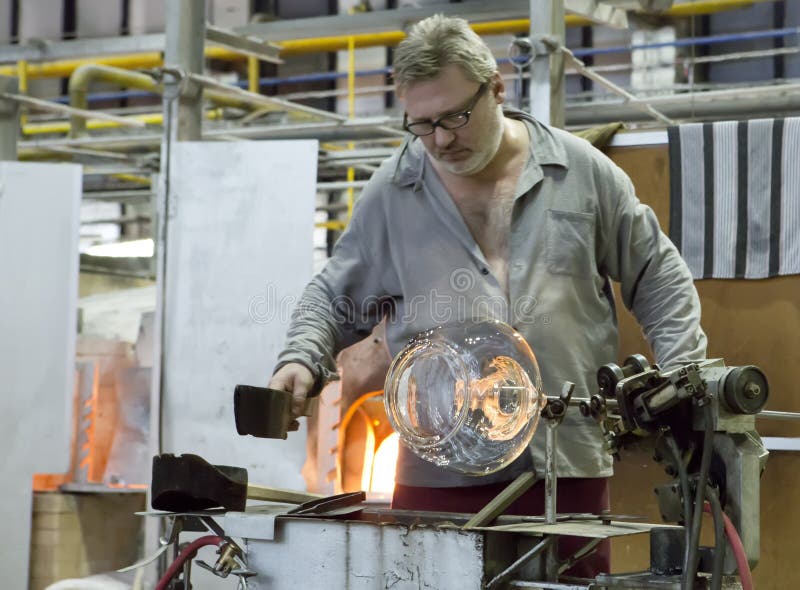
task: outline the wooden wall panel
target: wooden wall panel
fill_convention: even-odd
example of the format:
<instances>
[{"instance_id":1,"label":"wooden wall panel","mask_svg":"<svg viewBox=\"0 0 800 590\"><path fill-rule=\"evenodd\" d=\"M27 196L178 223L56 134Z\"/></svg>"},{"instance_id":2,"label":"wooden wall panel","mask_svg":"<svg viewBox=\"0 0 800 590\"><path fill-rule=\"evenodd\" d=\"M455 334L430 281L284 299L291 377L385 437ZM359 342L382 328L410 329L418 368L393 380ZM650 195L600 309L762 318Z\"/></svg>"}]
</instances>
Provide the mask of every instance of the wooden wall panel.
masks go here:
<instances>
[{"instance_id":1,"label":"wooden wall panel","mask_svg":"<svg viewBox=\"0 0 800 590\"><path fill-rule=\"evenodd\" d=\"M703 326L709 338L709 357L724 357L729 365L756 364L764 370L770 382L768 409L800 412L800 387L797 383L797 369L800 365L800 275L763 280L705 280L696 282L703 306ZM800 508L795 500L800 484L800 453L772 452L762 479L761 500L761 562L754 572L755 586L761 590L774 590L796 587L800 582L800 572L793 563L795 543L800 529ZM632 179L641 200L653 208L666 232L669 220L669 192L668 155L666 146L610 149L608 154ZM659 465L653 463L647 450L637 450L626 454L622 462L617 464L612 484L612 509L619 512L645 515L657 522L659 517L652 487L667 479ZM647 539L643 537L613 542L613 571L626 571L648 567L649 549ZM645 352L652 357L639 328L627 310L620 309L620 351L622 356L635 352ZM800 436L800 423L759 420L758 430L764 436Z\"/></svg>"}]
</instances>

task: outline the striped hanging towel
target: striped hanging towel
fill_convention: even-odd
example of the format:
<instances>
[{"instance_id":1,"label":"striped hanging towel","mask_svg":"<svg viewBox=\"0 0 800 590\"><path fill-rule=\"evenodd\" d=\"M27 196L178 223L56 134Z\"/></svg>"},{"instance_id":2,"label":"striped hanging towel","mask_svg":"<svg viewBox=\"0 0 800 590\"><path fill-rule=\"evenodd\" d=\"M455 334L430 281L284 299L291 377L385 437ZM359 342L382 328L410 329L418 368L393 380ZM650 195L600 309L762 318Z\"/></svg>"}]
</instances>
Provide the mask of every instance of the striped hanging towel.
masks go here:
<instances>
[{"instance_id":1,"label":"striped hanging towel","mask_svg":"<svg viewBox=\"0 0 800 590\"><path fill-rule=\"evenodd\" d=\"M787 118L729 122L685 124L668 129L670 162L671 201L670 206L670 237L686 261L694 278L741 278L756 279L800 273L800 118Z\"/></svg>"}]
</instances>

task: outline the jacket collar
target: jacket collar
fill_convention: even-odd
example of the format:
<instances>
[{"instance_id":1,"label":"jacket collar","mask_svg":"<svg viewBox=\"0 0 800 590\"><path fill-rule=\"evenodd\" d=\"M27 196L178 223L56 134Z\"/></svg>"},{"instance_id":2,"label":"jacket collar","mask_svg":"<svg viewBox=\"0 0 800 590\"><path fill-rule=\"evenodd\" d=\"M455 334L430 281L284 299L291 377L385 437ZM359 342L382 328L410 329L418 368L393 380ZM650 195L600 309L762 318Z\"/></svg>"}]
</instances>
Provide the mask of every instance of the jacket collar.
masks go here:
<instances>
[{"instance_id":1,"label":"jacket collar","mask_svg":"<svg viewBox=\"0 0 800 590\"><path fill-rule=\"evenodd\" d=\"M532 163L541 165L552 165L568 168L568 159L563 143L553 132L550 127L539 122L527 113L513 108L504 108L505 117L521 120L526 123L531 138L530 151ZM397 153L392 182L399 186L411 186L421 182L425 165L426 151L421 141L414 137L409 135L404 140Z\"/></svg>"}]
</instances>

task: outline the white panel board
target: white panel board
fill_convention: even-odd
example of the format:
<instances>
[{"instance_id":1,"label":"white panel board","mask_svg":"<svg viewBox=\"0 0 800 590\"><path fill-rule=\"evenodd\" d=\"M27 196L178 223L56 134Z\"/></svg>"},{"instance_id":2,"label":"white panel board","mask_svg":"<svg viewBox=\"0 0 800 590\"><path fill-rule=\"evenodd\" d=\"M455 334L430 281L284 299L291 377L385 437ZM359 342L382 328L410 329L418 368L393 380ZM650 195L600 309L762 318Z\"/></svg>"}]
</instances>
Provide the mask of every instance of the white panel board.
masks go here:
<instances>
[{"instance_id":1,"label":"white panel board","mask_svg":"<svg viewBox=\"0 0 800 590\"><path fill-rule=\"evenodd\" d=\"M78 165L2 162L0 166L0 449L0 521L9 533L0 544L0 573L5 574L2 587L9 590L21 590L27 587L33 473L65 473L69 466L71 423L71 406L75 375L75 348L77 321L79 208L82 192L82 170Z\"/></svg>"},{"instance_id":2,"label":"white panel board","mask_svg":"<svg viewBox=\"0 0 800 590\"><path fill-rule=\"evenodd\" d=\"M305 456L305 420L300 432L292 433L286 441L241 437L236 433L232 402L234 386L239 383L266 385L284 338L291 309L311 276L313 220L316 184L317 141L277 141L273 142L211 143L182 142L174 145L171 167L170 218L168 223L164 339L163 452L199 454L212 463L247 467L252 483L298 489L304 488L301 469Z\"/></svg>"},{"instance_id":3,"label":"white panel board","mask_svg":"<svg viewBox=\"0 0 800 590\"><path fill-rule=\"evenodd\" d=\"M166 20L165 13L164 0L130 0L129 5L129 31L131 35L164 32Z\"/></svg>"},{"instance_id":4,"label":"white panel board","mask_svg":"<svg viewBox=\"0 0 800 590\"><path fill-rule=\"evenodd\" d=\"M224 28L231 28L246 25L249 19L250 5L249 0L210 0L209 4L210 20L214 25Z\"/></svg>"},{"instance_id":5,"label":"white panel board","mask_svg":"<svg viewBox=\"0 0 800 590\"><path fill-rule=\"evenodd\" d=\"M93 37L112 37L120 34L120 26L122 22L122 13L123 3L118 1L98 0L77 0L76 15L76 32L78 38Z\"/></svg>"}]
</instances>

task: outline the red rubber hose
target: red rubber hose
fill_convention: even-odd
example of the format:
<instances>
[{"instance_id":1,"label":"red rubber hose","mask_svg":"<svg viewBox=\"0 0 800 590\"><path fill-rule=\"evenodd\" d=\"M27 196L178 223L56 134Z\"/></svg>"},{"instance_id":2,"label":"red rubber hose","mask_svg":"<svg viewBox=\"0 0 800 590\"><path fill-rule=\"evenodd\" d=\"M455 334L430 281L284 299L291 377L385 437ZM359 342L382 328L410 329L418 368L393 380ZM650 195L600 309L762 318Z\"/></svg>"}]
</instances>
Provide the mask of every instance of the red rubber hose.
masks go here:
<instances>
[{"instance_id":1,"label":"red rubber hose","mask_svg":"<svg viewBox=\"0 0 800 590\"><path fill-rule=\"evenodd\" d=\"M722 513L725 531L736 561L742 585L742 590L754 590L752 575L744 548L738 532L729 518L727 514L723 511ZM704 505L704 512L711 513L710 505L706 502Z\"/></svg>"},{"instance_id":2,"label":"red rubber hose","mask_svg":"<svg viewBox=\"0 0 800 590\"><path fill-rule=\"evenodd\" d=\"M169 583L182 568L185 562L194 557L198 550L205 546L214 545L218 546L225 540L221 537L213 535L208 535L199 538L188 544L179 554L156 585L155 590L166 590Z\"/></svg>"}]
</instances>

